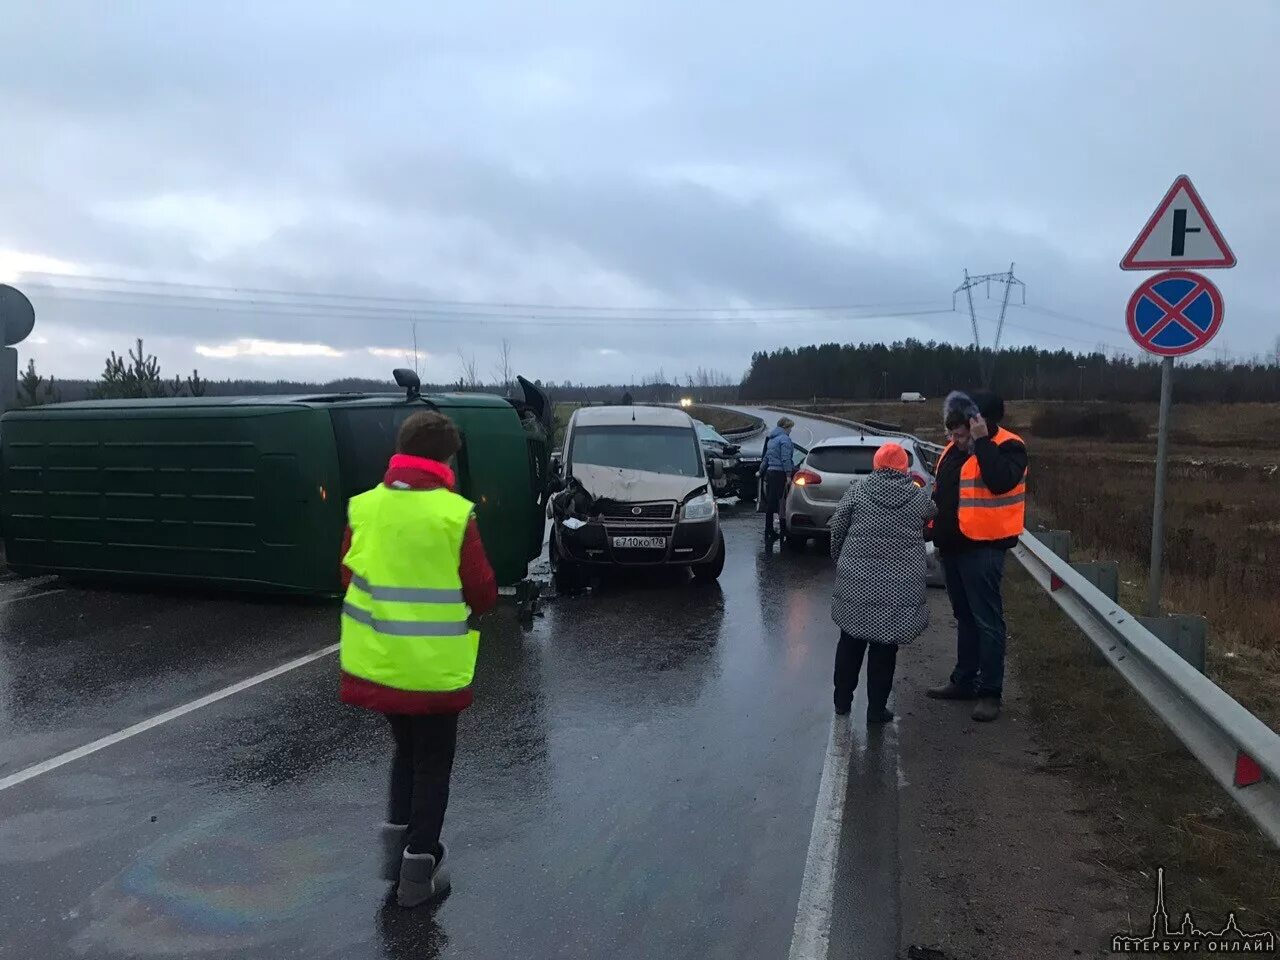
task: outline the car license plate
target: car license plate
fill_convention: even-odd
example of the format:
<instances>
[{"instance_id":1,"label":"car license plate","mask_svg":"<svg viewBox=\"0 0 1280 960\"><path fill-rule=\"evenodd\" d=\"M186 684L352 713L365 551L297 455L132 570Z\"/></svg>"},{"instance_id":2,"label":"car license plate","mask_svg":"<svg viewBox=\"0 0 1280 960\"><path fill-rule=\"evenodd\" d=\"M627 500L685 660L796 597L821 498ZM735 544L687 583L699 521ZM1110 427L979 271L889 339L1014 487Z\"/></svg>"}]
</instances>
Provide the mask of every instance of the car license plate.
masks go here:
<instances>
[{"instance_id":1,"label":"car license plate","mask_svg":"<svg viewBox=\"0 0 1280 960\"><path fill-rule=\"evenodd\" d=\"M614 536L613 541L613 547L619 549L665 549L667 541L665 537Z\"/></svg>"}]
</instances>

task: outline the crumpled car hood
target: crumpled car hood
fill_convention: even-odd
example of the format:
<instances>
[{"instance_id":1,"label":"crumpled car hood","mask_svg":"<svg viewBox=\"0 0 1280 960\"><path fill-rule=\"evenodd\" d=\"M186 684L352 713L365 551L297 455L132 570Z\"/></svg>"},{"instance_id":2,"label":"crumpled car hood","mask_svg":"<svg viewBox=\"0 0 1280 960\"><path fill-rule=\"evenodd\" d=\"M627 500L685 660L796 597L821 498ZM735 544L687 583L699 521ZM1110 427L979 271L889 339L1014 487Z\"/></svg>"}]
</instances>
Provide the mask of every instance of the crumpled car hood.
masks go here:
<instances>
[{"instance_id":1,"label":"crumpled car hood","mask_svg":"<svg viewBox=\"0 0 1280 960\"><path fill-rule=\"evenodd\" d=\"M686 477L651 472L585 464L573 464L572 475L593 498L630 502L672 500L682 503L690 493L706 488L708 478Z\"/></svg>"}]
</instances>

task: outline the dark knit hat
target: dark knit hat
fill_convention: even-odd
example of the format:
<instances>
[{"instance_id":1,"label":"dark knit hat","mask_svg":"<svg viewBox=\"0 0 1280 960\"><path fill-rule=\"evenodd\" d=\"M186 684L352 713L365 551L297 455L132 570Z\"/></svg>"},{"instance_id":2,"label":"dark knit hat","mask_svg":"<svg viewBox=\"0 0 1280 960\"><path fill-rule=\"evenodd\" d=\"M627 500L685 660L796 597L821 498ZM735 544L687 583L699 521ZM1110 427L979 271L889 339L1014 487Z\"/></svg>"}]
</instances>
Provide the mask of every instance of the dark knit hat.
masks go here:
<instances>
[{"instance_id":1,"label":"dark knit hat","mask_svg":"<svg viewBox=\"0 0 1280 960\"><path fill-rule=\"evenodd\" d=\"M973 393L973 399L986 422L993 427L1002 422L1005 414L1005 407L1003 399L997 394L989 391L981 391Z\"/></svg>"},{"instance_id":2,"label":"dark knit hat","mask_svg":"<svg viewBox=\"0 0 1280 960\"><path fill-rule=\"evenodd\" d=\"M962 391L953 391L945 398L943 412L943 421L945 429L950 430L969 423L971 419L980 413L979 407L969 395Z\"/></svg>"}]
</instances>

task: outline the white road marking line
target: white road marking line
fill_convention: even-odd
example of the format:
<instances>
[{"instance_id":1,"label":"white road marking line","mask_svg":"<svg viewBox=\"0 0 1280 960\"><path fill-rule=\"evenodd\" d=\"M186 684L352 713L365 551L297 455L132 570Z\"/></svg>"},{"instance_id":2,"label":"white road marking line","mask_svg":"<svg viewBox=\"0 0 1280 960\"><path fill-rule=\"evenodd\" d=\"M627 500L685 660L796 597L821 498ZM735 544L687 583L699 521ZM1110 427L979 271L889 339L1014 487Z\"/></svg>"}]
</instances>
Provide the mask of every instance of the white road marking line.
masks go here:
<instances>
[{"instance_id":1,"label":"white road marking line","mask_svg":"<svg viewBox=\"0 0 1280 960\"><path fill-rule=\"evenodd\" d=\"M171 709L148 719L0 779L0 792L135 736L293 670L337 652L339 645L335 643L185 704Z\"/></svg>"},{"instance_id":2,"label":"white road marking line","mask_svg":"<svg viewBox=\"0 0 1280 960\"><path fill-rule=\"evenodd\" d=\"M849 717L834 716L819 786L811 835L788 960L827 960L834 897L835 877L847 790L852 734Z\"/></svg>"},{"instance_id":3,"label":"white road marking line","mask_svg":"<svg viewBox=\"0 0 1280 960\"><path fill-rule=\"evenodd\" d=\"M57 589L49 590L17 597L0 600L0 606L6 605L23 601L65 592L62 587Z\"/></svg>"}]
</instances>

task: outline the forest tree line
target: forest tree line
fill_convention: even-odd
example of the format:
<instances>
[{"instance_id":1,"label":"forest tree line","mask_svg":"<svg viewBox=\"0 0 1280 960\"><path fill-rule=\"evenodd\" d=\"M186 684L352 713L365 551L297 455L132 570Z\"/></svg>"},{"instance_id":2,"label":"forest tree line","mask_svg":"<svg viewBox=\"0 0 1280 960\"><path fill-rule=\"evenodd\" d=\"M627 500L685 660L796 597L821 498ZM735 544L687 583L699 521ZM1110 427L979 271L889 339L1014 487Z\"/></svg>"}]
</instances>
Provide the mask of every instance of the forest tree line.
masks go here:
<instances>
[{"instance_id":1,"label":"forest tree line","mask_svg":"<svg viewBox=\"0 0 1280 960\"><path fill-rule=\"evenodd\" d=\"M741 384L723 372L701 368L678 377L660 370L625 385L531 379L555 401L586 403L648 402L673 403L686 395L705 403L819 398L857 400L896 399L906 391L937 398L956 388L973 388L980 384L978 355L972 346L908 340L891 344L823 344L755 353ZM123 356L111 353L98 380L56 380L42 376L31 361L19 381L20 406L86 399L386 392L398 389L388 380L349 378L324 382L203 379L196 370L189 376L164 377L158 360L139 342ZM1155 401L1159 396L1160 366L1154 358L1139 361L1129 356L1022 348L1001 350L994 362L993 387L1009 399ZM1180 362L1176 381L1178 402L1280 402L1280 363L1273 357L1269 363ZM514 364L503 364L507 382L481 383L474 373L451 382L423 385L423 392L469 391L514 395ZM986 351L983 364L991 366L990 351Z\"/></svg>"},{"instance_id":2,"label":"forest tree line","mask_svg":"<svg viewBox=\"0 0 1280 960\"><path fill-rule=\"evenodd\" d=\"M980 386L978 355L972 346L910 340L889 344L823 344L755 353L740 390L743 401L821 398L858 400L897 399L903 392L917 392L929 397L941 397L951 390ZM1141 401L1158 401L1160 385L1160 363L1154 358L1139 361L1130 356L1023 348L1002 349L995 358L992 388L1009 399ZM1271 357L1270 362L1232 363L1179 361L1176 379L1178 402L1280 402L1280 365ZM991 365L990 351L984 351L984 364Z\"/></svg>"}]
</instances>

